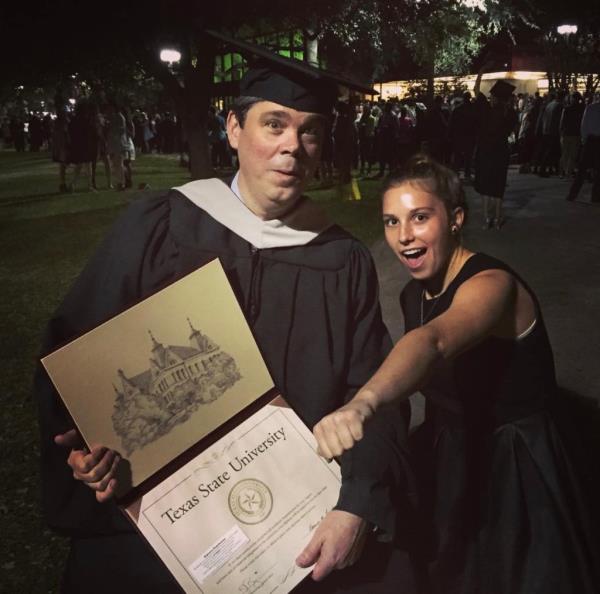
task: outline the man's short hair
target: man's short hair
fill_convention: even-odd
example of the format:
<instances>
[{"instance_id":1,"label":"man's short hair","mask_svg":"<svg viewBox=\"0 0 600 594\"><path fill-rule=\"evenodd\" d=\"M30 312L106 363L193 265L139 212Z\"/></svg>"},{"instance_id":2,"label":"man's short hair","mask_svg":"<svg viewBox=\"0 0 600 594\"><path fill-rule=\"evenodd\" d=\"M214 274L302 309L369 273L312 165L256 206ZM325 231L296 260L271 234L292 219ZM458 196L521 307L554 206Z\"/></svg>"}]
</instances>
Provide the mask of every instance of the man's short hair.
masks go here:
<instances>
[{"instance_id":1,"label":"man's short hair","mask_svg":"<svg viewBox=\"0 0 600 594\"><path fill-rule=\"evenodd\" d=\"M243 128L247 114L250 108L254 105L265 100L257 97L247 96L238 96L235 100L230 109L234 114L241 128Z\"/></svg>"}]
</instances>

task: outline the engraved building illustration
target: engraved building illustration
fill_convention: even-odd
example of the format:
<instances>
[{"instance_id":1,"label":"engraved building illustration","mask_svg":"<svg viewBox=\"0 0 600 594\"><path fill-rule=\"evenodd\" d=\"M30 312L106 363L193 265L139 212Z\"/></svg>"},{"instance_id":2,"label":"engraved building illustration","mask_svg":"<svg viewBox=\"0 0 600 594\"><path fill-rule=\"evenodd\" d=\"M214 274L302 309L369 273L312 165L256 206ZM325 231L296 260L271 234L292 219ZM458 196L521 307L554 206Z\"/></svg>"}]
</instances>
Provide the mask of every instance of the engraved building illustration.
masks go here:
<instances>
[{"instance_id":1,"label":"engraved building illustration","mask_svg":"<svg viewBox=\"0 0 600 594\"><path fill-rule=\"evenodd\" d=\"M151 345L148 369L129 378L122 369L118 369L118 381L114 388L116 394L112 418L114 430L121 438L126 456L169 432L174 426L185 421L201 406L213 402L236 383L241 377L236 361L213 341L194 327L188 318L190 330L189 346L162 345L149 330Z\"/></svg>"}]
</instances>

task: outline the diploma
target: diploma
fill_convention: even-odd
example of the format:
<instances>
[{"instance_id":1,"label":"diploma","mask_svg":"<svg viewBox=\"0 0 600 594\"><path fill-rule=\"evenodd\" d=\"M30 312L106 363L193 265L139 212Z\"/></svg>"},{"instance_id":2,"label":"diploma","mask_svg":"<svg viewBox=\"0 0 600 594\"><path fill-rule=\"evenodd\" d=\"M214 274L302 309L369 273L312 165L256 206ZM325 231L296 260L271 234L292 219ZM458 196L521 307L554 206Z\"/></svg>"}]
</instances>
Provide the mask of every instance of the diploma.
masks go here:
<instances>
[{"instance_id":1,"label":"diploma","mask_svg":"<svg viewBox=\"0 0 600 594\"><path fill-rule=\"evenodd\" d=\"M214 260L41 359L87 445L99 443L121 453L123 459L117 470L119 505L186 592L238 594L288 592L311 571L298 568L294 563L320 521L337 502L341 480L337 464L324 462L316 453L316 441L297 415L279 399L273 400L276 389L220 263Z\"/></svg>"},{"instance_id":2,"label":"diploma","mask_svg":"<svg viewBox=\"0 0 600 594\"><path fill-rule=\"evenodd\" d=\"M336 505L341 481L338 464L326 462L316 454L316 441L293 410L272 403L265 406L156 486L128 505L125 511L186 592L202 594L223 593L234 594L286 593L312 571L296 567L295 559L309 541L320 520Z\"/></svg>"}]
</instances>

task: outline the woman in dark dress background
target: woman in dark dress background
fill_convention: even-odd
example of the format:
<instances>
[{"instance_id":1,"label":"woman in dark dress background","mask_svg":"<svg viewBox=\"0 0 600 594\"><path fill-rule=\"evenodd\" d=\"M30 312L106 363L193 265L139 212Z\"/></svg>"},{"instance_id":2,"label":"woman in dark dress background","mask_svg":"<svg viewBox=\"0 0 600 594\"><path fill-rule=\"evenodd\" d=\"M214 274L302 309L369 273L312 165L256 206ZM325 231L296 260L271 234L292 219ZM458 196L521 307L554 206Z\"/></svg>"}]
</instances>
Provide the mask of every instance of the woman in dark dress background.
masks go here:
<instances>
[{"instance_id":1,"label":"woman in dark dress background","mask_svg":"<svg viewBox=\"0 0 600 594\"><path fill-rule=\"evenodd\" d=\"M509 102L515 87L503 81L498 81L491 89L491 99L489 105L485 99L476 102L480 124L479 133L475 155L475 175L474 188L483 198L484 222L484 230L493 227L500 230L504 223L502 208L502 202L505 192L510 153L509 148L508 137L516 127L518 117Z\"/></svg>"},{"instance_id":2,"label":"woman in dark dress background","mask_svg":"<svg viewBox=\"0 0 600 594\"><path fill-rule=\"evenodd\" d=\"M94 105L89 101L83 100L77 104L74 116L70 123L69 130L71 145L71 161L75 166L73 181L71 185L74 189L80 176L83 167L87 180L87 186L89 191L96 191L94 180L97 157L98 145L98 130Z\"/></svg>"},{"instance_id":3,"label":"woman in dark dress background","mask_svg":"<svg viewBox=\"0 0 600 594\"><path fill-rule=\"evenodd\" d=\"M522 279L503 262L465 248L459 238L466 214L464 193L456 174L426 157L416 157L409 162L402 174L388 180L383 199L383 218L387 242L413 277L400 296L407 330L375 375L349 403L317 424L314 431L324 457L338 456L361 438L363 423L381 406L420 390L426 398L426 420L411 439L422 518L420 551L426 572L427 591L442 594L590 594L600 591L597 537L590 514L589 494L574 466L584 461L570 449L574 436L566 430L555 380L552 352L537 299Z\"/></svg>"}]
</instances>

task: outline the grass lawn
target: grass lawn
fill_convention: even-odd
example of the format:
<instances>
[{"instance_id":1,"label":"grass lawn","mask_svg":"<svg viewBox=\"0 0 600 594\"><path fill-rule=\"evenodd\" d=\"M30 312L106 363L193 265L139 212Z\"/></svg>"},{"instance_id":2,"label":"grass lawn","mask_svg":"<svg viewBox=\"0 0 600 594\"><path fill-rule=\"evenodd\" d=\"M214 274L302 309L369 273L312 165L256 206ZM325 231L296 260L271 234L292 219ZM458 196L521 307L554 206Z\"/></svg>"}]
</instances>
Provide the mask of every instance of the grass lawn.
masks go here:
<instances>
[{"instance_id":1,"label":"grass lawn","mask_svg":"<svg viewBox=\"0 0 600 594\"><path fill-rule=\"evenodd\" d=\"M0 487L0 515L3 536L0 540L0 591L15 593L56 592L66 549L65 541L46 530L40 512L40 491L38 475L38 433L35 406L31 396L31 384L42 333L46 322L119 212L132 200L143 199L143 192L121 192L102 190L104 180L102 164L98 169L99 193L84 192L85 180L80 180L80 191L59 195L57 165L52 163L47 153L20 153L0 150L0 278L2 285L0 296L1 359L5 381L1 396L0 450L2 454L2 479ZM309 193L327 210L332 218L368 244L381 235L378 193L380 183L372 181L361 181L362 202L340 202L334 190L313 188ZM142 155L134 164L134 184L147 183L153 190L171 187L189 181L187 171L179 167L175 156Z\"/></svg>"}]
</instances>

